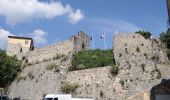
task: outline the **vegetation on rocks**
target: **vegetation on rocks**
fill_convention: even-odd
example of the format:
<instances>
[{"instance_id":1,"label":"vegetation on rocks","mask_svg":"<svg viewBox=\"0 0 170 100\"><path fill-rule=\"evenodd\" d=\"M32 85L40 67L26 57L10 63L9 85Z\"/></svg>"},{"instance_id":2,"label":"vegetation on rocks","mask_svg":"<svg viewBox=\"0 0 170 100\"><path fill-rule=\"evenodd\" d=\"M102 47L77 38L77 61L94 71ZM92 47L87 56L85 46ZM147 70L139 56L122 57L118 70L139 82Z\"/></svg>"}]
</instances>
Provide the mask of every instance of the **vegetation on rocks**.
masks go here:
<instances>
[{"instance_id":1,"label":"vegetation on rocks","mask_svg":"<svg viewBox=\"0 0 170 100\"><path fill-rule=\"evenodd\" d=\"M20 76L16 78L16 81L19 82L22 80L26 80L26 77L24 76Z\"/></svg>"},{"instance_id":2,"label":"vegetation on rocks","mask_svg":"<svg viewBox=\"0 0 170 100\"><path fill-rule=\"evenodd\" d=\"M34 76L30 71L27 75L31 80L34 79Z\"/></svg>"},{"instance_id":3,"label":"vegetation on rocks","mask_svg":"<svg viewBox=\"0 0 170 100\"><path fill-rule=\"evenodd\" d=\"M152 34L151 33L147 31L140 30L134 33L142 35L145 39L149 39L150 38Z\"/></svg>"},{"instance_id":4,"label":"vegetation on rocks","mask_svg":"<svg viewBox=\"0 0 170 100\"><path fill-rule=\"evenodd\" d=\"M160 34L160 38L161 42L163 42L166 46L168 48L167 53L168 58L170 59L170 29L167 30L167 31Z\"/></svg>"},{"instance_id":5,"label":"vegetation on rocks","mask_svg":"<svg viewBox=\"0 0 170 100\"><path fill-rule=\"evenodd\" d=\"M52 63L46 66L47 71L48 70L54 70L55 72L59 72L60 71L59 66L59 65L54 64L56 63Z\"/></svg>"},{"instance_id":6,"label":"vegetation on rocks","mask_svg":"<svg viewBox=\"0 0 170 100\"><path fill-rule=\"evenodd\" d=\"M71 93L75 91L79 86L78 84L73 84L68 82L64 82L61 86L61 91L64 93Z\"/></svg>"},{"instance_id":7,"label":"vegetation on rocks","mask_svg":"<svg viewBox=\"0 0 170 100\"><path fill-rule=\"evenodd\" d=\"M86 69L100 67L109 66L115 64L114 57L113 58L113 53L112 49L107 50L103 50L95 49L97 50L93 50L81 51L74 55L72 61L72 67L70 67L70 69L71 71L76 70Z\"/></svg>"},{"instance_id":8,"label":"vegetation on rocks","mask_svg":"<svg viewBox=\"0 0 170 100\"><path fill-rule=\"evenodd\" d=\"M11 57L7 55L5 51L0 50L0 87L6 87L11 84L11 82L15 79L17 75L20 71L21 65L21 61L18 60L15 56Z\"/></svg>"}]
</instances>

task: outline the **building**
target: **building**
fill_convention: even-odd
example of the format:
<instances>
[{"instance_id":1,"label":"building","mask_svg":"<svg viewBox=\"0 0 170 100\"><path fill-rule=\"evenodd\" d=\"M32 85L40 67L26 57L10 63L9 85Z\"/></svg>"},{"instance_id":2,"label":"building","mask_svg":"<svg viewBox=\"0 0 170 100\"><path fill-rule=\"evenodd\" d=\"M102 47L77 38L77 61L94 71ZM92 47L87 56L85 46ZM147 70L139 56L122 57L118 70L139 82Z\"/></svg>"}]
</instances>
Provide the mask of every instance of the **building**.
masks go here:
<instances>
[{"instance_id":1,"label":"building","mask_svg":"<svg viewBox=\"0 0 170 100\"><path fill-rule=\"evenodd\" d=\"M12 56L20 54L24 54L28 52L33 50L34 49L33 40L32 38L24 37L10 36L8 36L8 44L7 51L8 55Z\"/></svg>"}]
</instances>

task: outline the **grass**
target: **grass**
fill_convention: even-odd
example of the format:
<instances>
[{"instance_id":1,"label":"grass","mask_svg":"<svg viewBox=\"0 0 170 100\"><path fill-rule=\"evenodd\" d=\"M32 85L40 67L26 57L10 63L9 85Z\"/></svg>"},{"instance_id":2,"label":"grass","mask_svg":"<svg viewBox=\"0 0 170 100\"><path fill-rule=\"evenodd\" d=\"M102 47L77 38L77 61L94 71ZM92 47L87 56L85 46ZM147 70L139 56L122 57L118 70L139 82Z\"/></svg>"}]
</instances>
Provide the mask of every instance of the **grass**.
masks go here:
<instances>
[{"instance_id":1,"label":"grass","mask_svg":"<svg viewBox=\"0 0 170 100\"><path fill-rule=\"evenodd\" d=\"M20 76L16 78L16 81L19 82L22 80L26 80L26 77L22 76Z\"/></svg>"},{"instance_id":2,"label":"grass","mask_svg":"<svg viewBox=\"0 0 170 100\"><path fill-rule=\"evenodd\" d=\"M61 91L64 93L71 93L75 91L79 86L78 84L68 83L70 82L64 82L61 86Z\"/></svg>"},{"instance_id":3,"label":"grass","mask_svg":"<svg viewBox=\"0 0 170 100\"><path fill-rule=\"evenodd\" d=\"M93 68L100 67L109 66L115 64L114 57L113 58L113 53L112 49L107 50L103 50L98 49L94 50L91 50L81 51L74 55L72 61L72 67L70 67L70 69L71 71L78 70Z\"/></svg>"},{"instance_id":4,"label":"grass","mask_svg":"<svg viewBox=\"0 0 170 100\"><path fill-rule=\"evenodd\" d=\"M55 63L51 63L53 64L50 64L46 66L46 70L54 70L55 72L59 72L60 70L59 69L59 65L56 65Z\"/></svg>"}]
</instances>

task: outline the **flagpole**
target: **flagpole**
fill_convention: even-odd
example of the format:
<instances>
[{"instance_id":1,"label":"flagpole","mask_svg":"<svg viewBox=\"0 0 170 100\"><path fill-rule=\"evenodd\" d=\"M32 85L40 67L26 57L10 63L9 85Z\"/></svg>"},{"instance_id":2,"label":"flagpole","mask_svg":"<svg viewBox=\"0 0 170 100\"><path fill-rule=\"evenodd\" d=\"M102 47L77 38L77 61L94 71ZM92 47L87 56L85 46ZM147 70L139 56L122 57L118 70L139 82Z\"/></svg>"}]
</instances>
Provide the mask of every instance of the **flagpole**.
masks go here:
<instances>
[{"instance_id":1,"label":"flagpole","mask_svg":"<svg viewBox=\"0 0 170 100\"><path fill-rule=\"evenodd\" d=\"M92 34L92 47L94 51L94 44L93 33Z\"/></svg>"},{"instance_id":2,"label":"flagpole","mask_svg":"<svg viewBox=\"0 0 170 100\"><path fill-rule=\"evenodd\" d=\"M106 37L104 32L104 41L105 51L106 49L106 42L105 37Z\"/></svg>"}]
</instances>

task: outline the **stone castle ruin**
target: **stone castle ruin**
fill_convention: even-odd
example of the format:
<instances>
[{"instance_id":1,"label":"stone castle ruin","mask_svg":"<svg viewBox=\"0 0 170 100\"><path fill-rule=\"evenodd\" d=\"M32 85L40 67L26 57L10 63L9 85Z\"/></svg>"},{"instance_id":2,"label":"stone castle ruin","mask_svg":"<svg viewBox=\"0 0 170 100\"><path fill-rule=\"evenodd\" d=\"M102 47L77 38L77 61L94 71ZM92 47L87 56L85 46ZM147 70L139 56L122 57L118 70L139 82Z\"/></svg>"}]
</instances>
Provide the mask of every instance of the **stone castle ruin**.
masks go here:
<instances>
[{"instance_id":1,"label":"stone castle ruin","mask_svg":"<svg viewBox=\"0 0 170 100\"><path fill-rule=\"evenodd\" d=\"M162 94L164 94L163 88L160 87L163 85L159 85L162 79L166 79L170 78L170 74L169 61L166 55L166 49L164 45L157 39L145 39L142 35L132 33L128 34L114 34L114 56L117 66L119 70L117 75L113 76L111 73L111 66L102 67L82 70L74 71L69 71L68 69L71 65L72 56L76 53L80 51L89 49L89 44L90 40L88 36L83 32L79 32L78 34L72 37L65 41L50 45L46 47L39 49L35 49L24 53L20 52L14 53L10 52L13 46L9 45L7 50L9 54L15 54L23 60L22 68L23 70L17 78L12 84L9 89L9 97L20 97L21 99L32 100L40 100L46 94L54 93L59 94L64 93L61 89L62 85L66 82L73 84L77 84L78 86L74 92L72 92L73 97L91 97L95 100L154 100L150 97L155 97L159 94L156 89L162 89ZM15 45L19 51L22 46Z\"/></svg>"},{"instance_id":2,"label":"stone castle ruin","mask_svg":"<svg viewBox=\"0 0 170 100\"><path fill-rule=\"evenodd\" d=\"M29 58L33 57L32 61L33 60L41 60L49 58L55 55L52 55L57 53L62 54L66 54L66 52L76 53L76 52L89 49L89 44L90 40L88 36L84 33L81 30L77 35L73 36L69 39L65 41L60 42L55 44L52 44L46 47L38 49L34 49L33 39L31 38L24 37L10 36L8 38L8 44L7 51L8 55L12 56L16 55L20 60L23 56L27 56ZM35 57L37 58L34 58Z\"/></svg>"}]
</instances>

